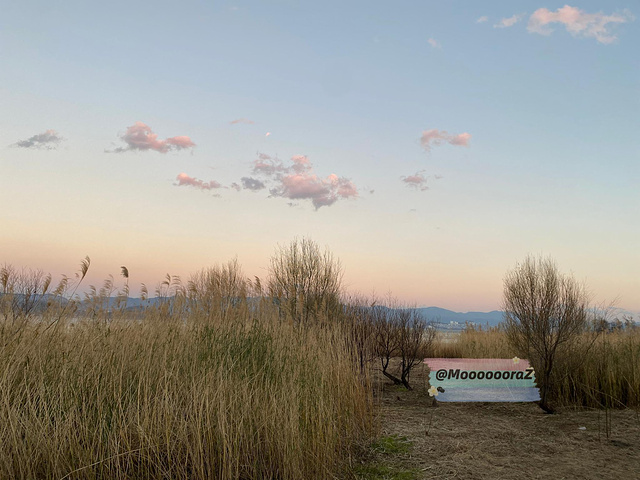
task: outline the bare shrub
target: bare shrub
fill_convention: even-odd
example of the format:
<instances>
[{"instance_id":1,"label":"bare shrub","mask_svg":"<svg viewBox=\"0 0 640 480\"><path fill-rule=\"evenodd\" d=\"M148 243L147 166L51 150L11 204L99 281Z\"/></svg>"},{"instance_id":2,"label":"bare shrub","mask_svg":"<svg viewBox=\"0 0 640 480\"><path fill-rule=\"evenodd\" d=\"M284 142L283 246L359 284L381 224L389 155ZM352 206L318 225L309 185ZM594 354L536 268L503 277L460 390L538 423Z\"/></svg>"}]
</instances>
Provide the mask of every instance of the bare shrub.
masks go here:
<instances>
[{"instance_id":1,"label":"bare shrub","mask_svg":"<svg viewBox=\"0 0 640 480\"><path fill-rule=\"evenodd\" d=\"M14 269L11 265L4 265L0 270L0 315L5 321L9 320L13 322L26 320L39 310L46 307L47 301L46 297L49 292L52 278L50 274L46 274L41 270L23 269L19 271Z\"/></svg>"},{"instance_id":2,"label":"bare shrub","mask_svg":"<svg viewBox=\"0 0 640 480\"><path fill-rule=\"evenodd\" d=\"M271 259L269 268L268 293L278 304L282 314L297 323L305 324L312 320L316 320L322 317L331 317L332 313L339 312L341 305L340 298L342 286L342 268L340 263L327 248L322 252L315 242L307 238L293 240L288 246L278 248L275 254Z\"/></svg>"},{"instance_id":3,"label":"bare shrub","mask_svg":"<svg viewBox=\"0 0 640 480\"><path fill-rule=\"evenodd\" d=\"M380 306L373 307L372 313L376 330L375 345L377 355L380 360L382 373L396 384L401 385L408 389L412 389L410 382L410 374L413 368L422 362L436 337L436 330L429 325L415 308L399 308L396 302L392 302L392 307ZM398 372L394 374L389 371L390 360L396 356L400 360Z\"/></svg>"},{"instance_id":4,"label":"bare shrub","mask_svg":"<svg viewBox=\"0 0 640 480\"><path fill-rule=\"evenodd\" d=\"M74 282L64 274L55 289L51 289L52 276L40 270L23 269L19 272L11 266L5 264L0 270L0 330L12 332L10 338L14 339L22 333L24 328L30 320L37 318L42 321L39 326L46 325L45 330L55 326L63 316L72 314L77 307L77 300L74 296L79 285L85 277L90 264L89 256L84 258L80 265L80 272L76 273Z\"/></svg>"},{"instance_id":5,"label":"bare shrub","mask_svg":"<svg viewBox=\"0 0 640 480\"><path fill-rule=\"evenodd\" d=\"M541 396L540 406L549 413L554 412L548 396L553 387L555 361L561 357L566 357L589 324L589 299L584 286L577 282L573 277L561 274L553 260L549 258L536 258L529 256L513 270L508 272L504 280L504 289L503 308L505 312L506 335L510 343L522 358L528 358L535 370Z\"/></svg>"}]
</instances>

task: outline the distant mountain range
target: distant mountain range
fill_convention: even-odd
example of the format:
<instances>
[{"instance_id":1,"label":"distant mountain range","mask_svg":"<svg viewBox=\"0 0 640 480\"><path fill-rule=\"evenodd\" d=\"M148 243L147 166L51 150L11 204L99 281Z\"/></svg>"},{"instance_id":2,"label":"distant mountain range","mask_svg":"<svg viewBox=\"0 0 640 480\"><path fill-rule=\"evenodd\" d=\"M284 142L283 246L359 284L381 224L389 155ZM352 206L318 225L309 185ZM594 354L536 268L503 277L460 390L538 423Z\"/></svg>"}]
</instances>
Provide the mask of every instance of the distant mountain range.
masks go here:
<instances>
[{"instance_id":1,"label":"distant mountain range","mask_svg":"<svg viewBox=\"0 0 640 480\"><path fill-rule=\"evenodd\" d=\"M443 329L464 329L467 322L479 326L489 326L493 327L499 325L504 319L504 311L478 312L472 312L462 313L444 309L437 307L423 307L417 309L427 321L431 321L438 324L438 328ZM623 319L623 317L631 318L635 323L640 323L640 312L634 312L621 309L616 309L614 315L608 314L610 322L616 318Z\"/></svg>"},{"instance_id":2,"label":"distant mountain range","mask_svg":"<svg viewBox=\"0 0 640 480\"><path fill-rule=\"evenodd\" d=\"M421 307L415 308L426 321L436 323L439 329L463 330L467 323L483 327L487 326L494 327L500 324L504 319L504 311L476 312L457 312L438 307ZM146 307L155 306L165 299L154 297L143 301L139 298L129 297L126 302L126 309L130 311L142 309ZM37 295L31 298L31 302L36 304L35 312L43 309L49 301L54 300L64 305L69 301L65 298L57 297L47 294L43 296ZM117 308L120 302L115 296L104 300L103 306L109 308ZM640 321L640 312L632 312L620 310L616 313L621 317L625 315L630 316L636 322ZM80 303L81 312L90 303L85 300ZM255 298L250 300L259 300ZM0 293L0 297L4 294Z\"/></svg>"},{"instance_id":3,"label":"distant mountain range","mask_svg":"<svg viewBox=\"0 0 640 480\"><path fill-rule=\"evenodd\" d=\"M448 324L452 326L459 325L462 329L468 323L483 326L496 326L504 320L504 312L500 311L482 312L471 312L461 313L437 307L423 307L417 309L426 320L441 324Z\"/></svg>"}]
</instances>

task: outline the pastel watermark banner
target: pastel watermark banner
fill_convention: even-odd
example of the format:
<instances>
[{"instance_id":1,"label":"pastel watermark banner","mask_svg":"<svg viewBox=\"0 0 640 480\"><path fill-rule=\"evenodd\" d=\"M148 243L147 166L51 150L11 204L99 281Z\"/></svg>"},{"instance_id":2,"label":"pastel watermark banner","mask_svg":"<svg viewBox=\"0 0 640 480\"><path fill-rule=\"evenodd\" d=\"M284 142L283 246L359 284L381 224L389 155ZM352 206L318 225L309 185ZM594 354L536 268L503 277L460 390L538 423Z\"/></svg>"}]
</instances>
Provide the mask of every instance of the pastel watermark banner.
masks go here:
<instances>
[{"instance_id":1,"label":"pastel watermark banner","mask_svg":"<svg viewBox=\"0 0 640 480\"><path fill-rule=\"evenodd\" d=\"M429 395L442 402L534 402L540 400L539 391L535 383L535 373L528 361L515 357L511 359L470 359L428 358L424 360L430 369L429 382L430 386Z\"/></svg>"}]
</instances>

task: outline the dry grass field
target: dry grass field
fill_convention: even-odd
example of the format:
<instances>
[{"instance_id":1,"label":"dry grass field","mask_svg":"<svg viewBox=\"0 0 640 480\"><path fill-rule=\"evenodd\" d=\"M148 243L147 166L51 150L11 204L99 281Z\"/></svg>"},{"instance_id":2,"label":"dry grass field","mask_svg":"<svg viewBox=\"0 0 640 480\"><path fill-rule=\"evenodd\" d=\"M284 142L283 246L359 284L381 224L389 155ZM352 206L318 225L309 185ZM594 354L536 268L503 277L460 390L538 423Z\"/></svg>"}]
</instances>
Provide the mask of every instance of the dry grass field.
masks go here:
<instances>
[{"instance_id":1,"label":"dry grass field","mask_svg":"<svg viewBox=\"0 0 640 480\"><path fill-rule=\"evenodd\" d=\"M45 330L28 324L18 336L2 334L0 390L0 479L33 479L237 478L320 479L340 476L346 460L371 432L372 407L369 386L362 383L349 364L348 346L330 330L295 330L284 324L255 321L245 316L227 319L227 324L173 321L92 323L82 322Z\"/></svg>"},{"instance_id":2,"label":"dry grass field","mask_svg":"<svg viewBox=\"0 0 640 480\"><path fill-rule=\"evenodd\" d=\"M441 403L435 408L427 392L428 370L421 363L411 375L412 392L391 383L379 373L376 360L364 377L354 366L354 353L342 329L326 324L304 329L282 321L267 307L257 314L242 303L222 316L168 317L160 310L149 310L143 319L82 320L71 323L62 318L46 330L47 320L20 324L18 330L5 323L0 331L2 371L0 382L0 478L88 479L105 478L344 478L409 480L427 478L505 479L564 478L632 478L640 469L640 417L636 408L589 408L576 404L559 408L559 415L547 415L534 404ZM471 329L448 341L433 344L434 355L478 357L511 355L498 330L484 332ZM634 332L620 332L600 341L600 347L629 354L638 343ZM617 365L623 379L633 367Z\"/></svg>"},{"instance_id":3,"label":"dry grass field","mask_svg":"<svg viewBox=\"0 0 640 480\"><path fill-rule=\"evenodd\" d=\"M550 396L559 413L549 416L534 404L442 403L435 407L427 392L427 368L420 362L423 357L512 358L514 354L502 329L471 329L443 338L400 315L391 324L386 307L371 311L368 301L343 300L331 256L319 256L309 242L281 251L268 286L245 278L236 262L198 272L186 285L170 275L155 290L159 303L127 311L128 283L117 289L111 276L100 290L92 287L80 303L73 283L64 278L54 290L50 276L3 267L0 277L0 479L320 479L407 480L429 478L487 479L640 478L640 329L629 327L610 332L585 331L565 357L558 357ZM419 362L407 377L413 390L400 385L397 352L405 354L405 360ZM381 339L391 364L385 377L380 370ZM328 277L312 276L305 269L309 264ZM81 281L90 263L82 262ZM311 277L301 292L296 289Z\"/></svg>"}]
</instances>

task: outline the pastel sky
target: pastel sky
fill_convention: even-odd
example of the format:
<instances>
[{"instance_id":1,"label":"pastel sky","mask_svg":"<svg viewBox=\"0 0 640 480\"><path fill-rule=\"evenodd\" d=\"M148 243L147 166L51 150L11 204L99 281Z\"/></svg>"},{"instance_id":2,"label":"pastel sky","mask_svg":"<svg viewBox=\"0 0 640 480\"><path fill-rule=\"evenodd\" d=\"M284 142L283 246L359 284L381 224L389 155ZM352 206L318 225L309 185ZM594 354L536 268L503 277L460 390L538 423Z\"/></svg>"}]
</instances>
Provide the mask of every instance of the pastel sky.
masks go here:
<instances>
[{"instance_id":1,"label":"pastel sky","mask_svg":"<svg viewBox=\"0 0 640 480\"><path fill-rule=\"evenodd\" d=\"M100 285L109 273L117 277L123 264L129 269L133 295L142 281L152 289L168 273L186 278L199 269L237 257L247 276L266 278L270 255L297 236L308 236L342 260L349 291L384 296L390 291L401 300L420 306L434 305L459 311L499 309L504 275L528 254L552 255L562 270L587 283L596 302L617 300L620 308L640 312L640 19L640 3L629 0L563 2L509 1L170 1L27 1L3 2L0 31L0 263L43 269L57 277L75 272L85 254L93 260L86 284Z\"/></svg>"}]
</instances>

